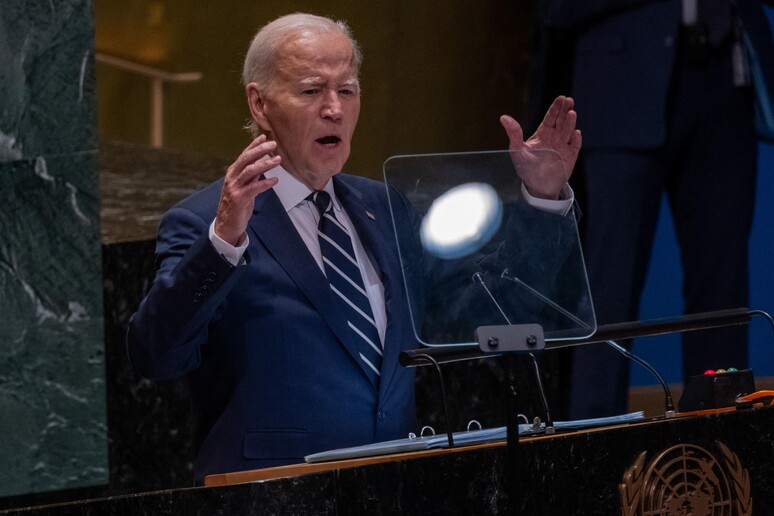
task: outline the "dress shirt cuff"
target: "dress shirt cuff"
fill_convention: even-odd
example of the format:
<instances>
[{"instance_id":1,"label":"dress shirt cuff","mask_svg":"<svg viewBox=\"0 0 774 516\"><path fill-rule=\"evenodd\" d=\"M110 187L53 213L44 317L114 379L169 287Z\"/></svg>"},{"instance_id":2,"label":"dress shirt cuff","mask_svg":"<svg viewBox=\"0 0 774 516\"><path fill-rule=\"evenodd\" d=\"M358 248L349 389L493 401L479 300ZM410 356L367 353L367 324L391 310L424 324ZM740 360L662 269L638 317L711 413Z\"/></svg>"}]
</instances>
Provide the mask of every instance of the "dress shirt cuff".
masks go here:
<instances>
[{"instance_id":1,"label":"dress shirt cuff","mask_svg":"<svg viewBox=\"0 0 774 516\"><path fill-rule=\"evenodd\" d=\"M239 245L235 247L222 239L215 232L215 221L213 221L209 228L209 238L216 251L225 259L234 266L241 265L244 261L244 255L249 243L249 237L245 233L243 242Z\"/></svg>"},{"instance_id":2,"label":"dress shirt cuff","mask_svg":"<svg viewBox=\"0 0 774 516\"><path fill-rule=\"evenodd\" d=\"M574 192L568 183L565 183L560 193L559 200L553 200L534 197L528 192L523 182L521 188L522 193L527 203L534 208L551 213L566 216L572 208L574 201Z\"/></svg>"}]
</instances>

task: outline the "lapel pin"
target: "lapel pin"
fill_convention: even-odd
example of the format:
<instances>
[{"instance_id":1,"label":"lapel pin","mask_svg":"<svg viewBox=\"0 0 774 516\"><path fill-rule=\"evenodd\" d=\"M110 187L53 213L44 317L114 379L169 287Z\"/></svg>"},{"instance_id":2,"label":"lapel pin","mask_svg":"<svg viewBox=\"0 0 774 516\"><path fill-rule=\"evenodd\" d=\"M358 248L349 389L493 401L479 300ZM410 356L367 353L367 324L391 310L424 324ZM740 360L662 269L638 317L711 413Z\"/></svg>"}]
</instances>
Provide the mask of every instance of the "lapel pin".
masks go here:
<instances>
[{"instance_id":1,"label":"lapel pin","mask_svg":"<svg viewBox=\"0 0 774 516\"><path fill-rule=\"evenodd\" d=\"M377 220L376 219L374 215L374 214L369 211L366 211L367 216L371 219L373 220Z\"/></svg>"}]
</instances>

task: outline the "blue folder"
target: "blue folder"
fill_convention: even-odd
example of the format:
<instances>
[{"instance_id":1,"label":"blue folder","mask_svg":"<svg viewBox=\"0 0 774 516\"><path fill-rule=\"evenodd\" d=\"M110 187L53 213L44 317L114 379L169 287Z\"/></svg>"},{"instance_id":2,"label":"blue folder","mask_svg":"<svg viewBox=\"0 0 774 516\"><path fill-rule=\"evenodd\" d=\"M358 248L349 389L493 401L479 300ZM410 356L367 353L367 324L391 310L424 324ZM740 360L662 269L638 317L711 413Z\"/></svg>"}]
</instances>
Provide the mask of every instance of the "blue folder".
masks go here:
<instances>
[{"instance_id":1,"label":"blue folder","mask_svg":"<svg viewBox=\"0 0 774 516\"><path fill-rule=\"evenodd\" d=\"M357 458L435 449L448 447L448 438L446 434L440 435L413 437L321 452L309 455L304 458L307 463L314 463ZM557 431L564 430L573 430L640 421L644 419L643 411L639 411L610 417L558 422L554 422L554 427ZM494 428L452 433L455 446L474 445L506 440L506 427ZM539 433L544 430L544 423L538 428L531 424L519 424L519 435L526 436Z\"/></svg>"}]
</instances>

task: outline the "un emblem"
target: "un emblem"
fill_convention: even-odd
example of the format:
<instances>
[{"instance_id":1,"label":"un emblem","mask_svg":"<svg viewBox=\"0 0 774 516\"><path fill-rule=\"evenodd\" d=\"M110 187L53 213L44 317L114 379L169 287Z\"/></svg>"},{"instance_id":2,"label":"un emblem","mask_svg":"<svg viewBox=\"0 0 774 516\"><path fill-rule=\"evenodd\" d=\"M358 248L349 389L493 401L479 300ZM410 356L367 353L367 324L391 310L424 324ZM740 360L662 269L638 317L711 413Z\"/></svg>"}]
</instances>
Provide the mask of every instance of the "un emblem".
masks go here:
<instances>
[{"instance_id":1,"label":"un emblem","mask_svg":"<svg viewBox=\"0 0 774 516\"><path fill-rule=\"evenodd\" d=\"M750 483L748 471L744 469L737 455L721 442L715 441L719 454L714 455L704 448L690 444L676 445L661 452L652 460L646 464L647 452L642 452L624 474L619 489L623 516L748 516L752 515L752 499L750 493Z\"/></svg>"}]
</instances>

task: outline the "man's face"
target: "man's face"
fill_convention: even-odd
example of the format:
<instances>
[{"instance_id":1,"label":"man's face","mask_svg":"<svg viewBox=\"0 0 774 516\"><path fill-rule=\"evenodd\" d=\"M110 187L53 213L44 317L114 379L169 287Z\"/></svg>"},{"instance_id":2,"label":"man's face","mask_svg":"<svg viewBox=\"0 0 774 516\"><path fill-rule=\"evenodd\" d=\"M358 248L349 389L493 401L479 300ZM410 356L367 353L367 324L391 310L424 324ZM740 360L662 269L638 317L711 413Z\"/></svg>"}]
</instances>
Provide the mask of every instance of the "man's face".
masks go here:
<instances>
[{"instance_id":1,"label":"man's face","mask_svg":"<svg viewBox=\"0 0 774 516\"><path fill-rule=\"evenodd\" d=\"M254 82L247 86L248 100L259 128L277 142L277 152L282 158L282 166L312 189L321 189L333 175L340 172L350 153L350 143L358 120L360 107L360 93L351 44L345 35L335 32L319 34L303 33L285 40L279 47L276 78L267 92L258 91Z\"/></svg>"}]
</instances>

